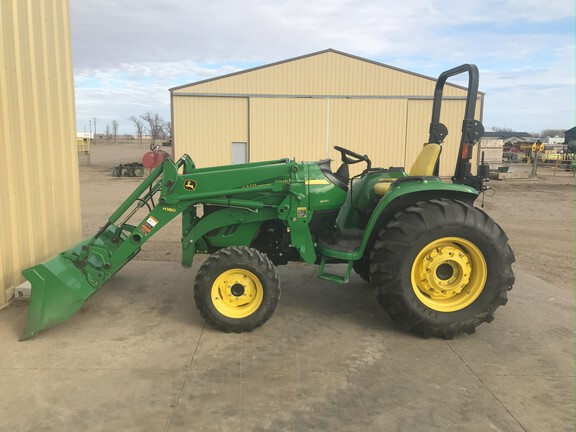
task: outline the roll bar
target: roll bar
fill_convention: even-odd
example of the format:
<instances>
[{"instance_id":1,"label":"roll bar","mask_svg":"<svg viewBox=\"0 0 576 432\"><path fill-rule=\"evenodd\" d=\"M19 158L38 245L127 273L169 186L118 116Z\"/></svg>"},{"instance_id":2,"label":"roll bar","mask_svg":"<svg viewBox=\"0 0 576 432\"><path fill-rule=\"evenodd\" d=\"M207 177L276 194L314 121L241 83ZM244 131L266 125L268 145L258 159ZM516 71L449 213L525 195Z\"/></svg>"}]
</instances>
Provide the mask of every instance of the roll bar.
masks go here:
<instances>
[{"instance_id":1,"label":"roll bar","mask_svg":"<svg viewBox=\"0 0 576 432\"><path fill-rule=\"evenodd\" d=\"M444 87L448 78L467 72L469 77L468 81L464 119L462 125L462 132L455 173L454 172L453 182L469 184L476 187L478 182L483 183L478 176L471 176L471 167L470 160L472 156L472 151L474 146L482 136L484 132L484 128L481 122L474 119L478 93L479 79L479 74L477 66L472 64L464 64L441 73L437 80L435 88L431 121L429 131L429 143L436 143L441 144L448 133L447 127L440 122L440 117ZM482 168L481 178L488 171L484 168ZM438 165L435 169L435 174L438 175Z\"/></svg>"}]
</instances>

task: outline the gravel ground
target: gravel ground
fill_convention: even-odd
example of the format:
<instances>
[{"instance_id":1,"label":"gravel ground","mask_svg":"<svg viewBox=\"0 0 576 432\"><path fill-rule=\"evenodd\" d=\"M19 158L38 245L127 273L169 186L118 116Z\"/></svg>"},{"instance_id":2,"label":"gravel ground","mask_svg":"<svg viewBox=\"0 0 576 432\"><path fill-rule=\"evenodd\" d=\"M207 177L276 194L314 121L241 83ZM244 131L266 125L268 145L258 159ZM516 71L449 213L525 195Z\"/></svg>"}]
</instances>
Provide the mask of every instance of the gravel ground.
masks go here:
<instances>
[{"instance_id":1,"label":"gravel ground","mask_svg":"<svg viewBox=\"0 0 576 432\"><path fill-rule=\"evenodd\" d=\"M485 211L502 226L510 239L510 244L516 255L516 267L547 282L566 289L573 289L575 277L574 232L575 223L574 218L575 200L574 177L567 173L553 173L553 169L539 169L538 179L493 181L489 183L495 195L485 199Z\"/></svg>"}]
</instances>

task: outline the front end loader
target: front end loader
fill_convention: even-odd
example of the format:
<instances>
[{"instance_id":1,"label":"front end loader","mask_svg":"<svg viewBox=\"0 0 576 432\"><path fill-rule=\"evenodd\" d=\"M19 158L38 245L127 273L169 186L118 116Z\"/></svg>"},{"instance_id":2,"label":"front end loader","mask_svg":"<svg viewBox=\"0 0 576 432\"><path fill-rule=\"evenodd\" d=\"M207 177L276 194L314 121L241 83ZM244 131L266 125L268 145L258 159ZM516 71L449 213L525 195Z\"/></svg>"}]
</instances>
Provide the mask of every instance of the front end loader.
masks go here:
<instances>
[{"instance_id":1,"label":"front end loader","mask_svg":"<svg viewBox=\"0 0 576 432\"><path fill-rule=\"evenodd\" d=\"M280 283L275 266L295 261L318 265L317 278L343 284L348 283L352 270L372 285L378 301L403 328L425 337L451 338L460 332L473 333L479 324L492 321L494 310L505 303L515 279L511 267L514 257L503 231L488 215L474 206L474 201L486 188L487 165L480 165L476 176L471 173L471 159L474 146L482 135L483 127L474 117L478 87L478 69L467 64L442 73L436 85L429 139L411 169L373 167L369 157L341 147L334 147L341 153L342 165L334 172L329 161L305 162L285 159L226 166L196 168L191 158L185 155L177 161L167 158L140 185L112 215L96 234L50 260L25 270L23 274L32 284L28 323L22 339L30 338L42 330L65 321L92 295L139 252L144 243L175 218L182 216L182 266L190 267L196 254L210 254L197 273L194 288L195 303L203 317L213 326L227 332L250 331L266 322L274 312L280 298ZM447 130L439 121L444 87L447 78L467 72L469 79L459 156L452 182L439 179L439 157ZM332 263L346 264L343 274L332 274L326 266ZM364 164L364 172L350 178L349 165ZM132 225L135 215L147 210L147 214Z\"/></svg>"}]
</instances>

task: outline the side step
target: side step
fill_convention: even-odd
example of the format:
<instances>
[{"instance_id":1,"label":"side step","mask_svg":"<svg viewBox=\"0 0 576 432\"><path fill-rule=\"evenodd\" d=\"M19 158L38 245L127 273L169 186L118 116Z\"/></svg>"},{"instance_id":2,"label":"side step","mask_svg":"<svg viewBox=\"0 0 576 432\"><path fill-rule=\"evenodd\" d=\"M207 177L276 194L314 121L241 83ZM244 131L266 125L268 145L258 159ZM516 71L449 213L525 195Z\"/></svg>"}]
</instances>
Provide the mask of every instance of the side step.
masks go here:
<instances>
[{"instance_id":1,"label":"side step","mask_svg":"<svg viewBox=\"0 0 576 432\"><path fill-rule=\"evenodd\" d=\"M336 229L334 230L326 229L319 235L318 244L321 249L344 253L353 253L360 247L364 234L364 230L348 229ZM329 253L325 255L336 257Z\"/></svg>"},{"instance_id":2,"label":"side step","mask_svg":"<svg viewBox=\"0 0 576 432\"><path fill-rule=\"evenodd\" d=\"M317 272L317 277L320 279L340 284L344 284L348 283L353 266L353 261L348 261L346 271L343 276L327 273L325 269L327 258L326 256L322 256L321 262Z\"/></svg>"}]
</instances>

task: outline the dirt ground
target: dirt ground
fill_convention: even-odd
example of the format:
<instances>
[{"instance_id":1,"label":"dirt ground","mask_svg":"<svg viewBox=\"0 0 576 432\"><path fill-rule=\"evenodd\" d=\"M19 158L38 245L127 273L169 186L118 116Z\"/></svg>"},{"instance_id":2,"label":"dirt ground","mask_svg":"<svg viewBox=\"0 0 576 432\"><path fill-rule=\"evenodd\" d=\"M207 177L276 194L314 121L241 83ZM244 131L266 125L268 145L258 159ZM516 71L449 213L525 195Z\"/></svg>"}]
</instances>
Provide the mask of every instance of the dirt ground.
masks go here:
<instances>
[{"instance_id":1,"label":"dirt ground","mask_svg":"<svg viewBox=\"0 0 576 432\"><path fill-rule=\"evenodd\" d=\"M515 267L547 282L565 289L573 289L575 276L574 221L574 177L571 173L554 172L552 168L539 168L537 179L493 181L489 183L491 187L484 198L484 210L501 225L507 234L516 257ZM139 161L148 150L148 143L93 144L91 148L91 165L80 167L81 196L84 236L92 235L105 223L108 217L142 180L141 178L118 178L111 176L113 167L121 163ZM137 260L180 261L180 225L176 220L150 240L136 258ZM476 203L479 207L483 199L479 198ZM170 153L172 148L163 148Z\"/></svg>"}]
</instances>

